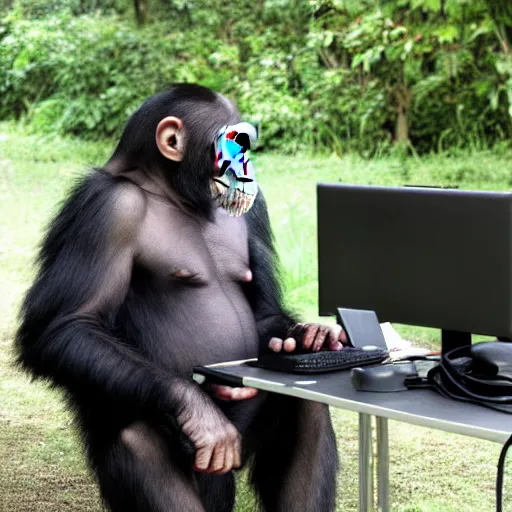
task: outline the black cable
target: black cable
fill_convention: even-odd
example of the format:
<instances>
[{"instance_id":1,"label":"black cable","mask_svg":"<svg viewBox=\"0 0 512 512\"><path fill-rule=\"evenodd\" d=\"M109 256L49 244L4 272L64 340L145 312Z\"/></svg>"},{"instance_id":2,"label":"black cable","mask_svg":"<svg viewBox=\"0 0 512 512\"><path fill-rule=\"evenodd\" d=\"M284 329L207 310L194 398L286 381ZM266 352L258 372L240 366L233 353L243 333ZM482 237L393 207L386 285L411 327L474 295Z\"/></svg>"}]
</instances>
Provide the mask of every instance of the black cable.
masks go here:
<instances>
[{"instance_id":1,"label":"black cable","mask_svg":"<svg viewBox=\"0 0 512 512\"><path fill-rule=\"evenodd\" d=\"M497 479L496 488L496 512L502 512L503 481L504 475L504 467L507 453L508 449L512 444L512 436L510 436L503 447L501 451L498 463Z\"/></svg>"}]
</instances>

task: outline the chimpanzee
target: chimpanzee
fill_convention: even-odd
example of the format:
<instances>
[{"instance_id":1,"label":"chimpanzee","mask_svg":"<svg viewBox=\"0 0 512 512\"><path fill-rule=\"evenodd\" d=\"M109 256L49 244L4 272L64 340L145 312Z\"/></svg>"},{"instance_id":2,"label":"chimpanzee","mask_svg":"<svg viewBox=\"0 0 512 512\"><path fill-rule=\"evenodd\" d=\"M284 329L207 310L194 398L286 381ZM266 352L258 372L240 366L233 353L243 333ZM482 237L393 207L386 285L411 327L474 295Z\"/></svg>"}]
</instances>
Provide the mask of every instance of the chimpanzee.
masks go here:
<instances>
[{"instance_id":1,"label":"chimpanzee","mask_svg":"<svg viewBox=\"0 0 512 512\"><path fill-rule=\"evenodd\" d=\"M256 357L263 350L341 350L344 334L337 328L301 322L284 309L272 236L264 198L256 183L248 150L256 135L254 127L242 121L234 104L221 95L199 85L177 84L150 98L131 117L112 156L102 168L94 169L79 181L48 228L40 251L38 273L24 300L16 343L19 364L28 372L62 389L76 418L90 464L96 475L104 502L113 511L169 512L232 511L236 492L233 470L250 463L250 479L264 511L328 511L334 509L338 452L327 405L240 388L210 385L202 388L191 379L192 366Z\"/></svg>"}]
</instances>

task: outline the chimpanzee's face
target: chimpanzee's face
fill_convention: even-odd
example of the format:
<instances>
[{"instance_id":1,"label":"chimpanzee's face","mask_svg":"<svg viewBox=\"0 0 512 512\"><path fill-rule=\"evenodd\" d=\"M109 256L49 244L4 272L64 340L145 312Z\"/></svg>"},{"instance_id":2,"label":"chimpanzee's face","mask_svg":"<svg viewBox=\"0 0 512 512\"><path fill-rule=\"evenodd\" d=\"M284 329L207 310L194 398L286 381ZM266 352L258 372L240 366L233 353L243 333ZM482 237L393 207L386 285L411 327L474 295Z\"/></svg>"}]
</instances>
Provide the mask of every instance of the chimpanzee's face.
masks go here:
<instances>
[{"instance_id":1,"label":"chimpanzee's face","mask_svg":"<svg viewBox=\"0 0 512 512\"><path fill-rule=\"evenodd\" d=\"M160 120L157 126L155 135L157 147L161 156L173 163L162 166L164 174L171 187L179 193L184 201L206 217L210 217L212 209L212 200L215 205L223 208L232 216L241 216L251 208L257 195L258 188L249 155L251 146L257 139L256 127L244 122L239 122L239 115L234 106L224 98L220 98L220 103L198 103L183 111L180 116L168 116Z\"/></svg>"}]
</instances>

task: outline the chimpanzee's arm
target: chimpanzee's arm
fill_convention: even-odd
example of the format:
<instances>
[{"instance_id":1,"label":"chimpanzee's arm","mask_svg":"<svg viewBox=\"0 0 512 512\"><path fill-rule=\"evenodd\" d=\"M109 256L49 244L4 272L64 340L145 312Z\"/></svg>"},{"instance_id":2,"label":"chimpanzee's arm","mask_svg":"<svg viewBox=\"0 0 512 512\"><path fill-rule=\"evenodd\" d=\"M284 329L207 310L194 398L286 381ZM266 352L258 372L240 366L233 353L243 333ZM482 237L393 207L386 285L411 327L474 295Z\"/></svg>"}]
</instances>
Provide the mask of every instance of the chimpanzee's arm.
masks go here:
<instances>
[{"instance_id":1,"label":"chimpanzee's arm","mask_svg":"<svg viewBox=\"0 0 512 512\"><path fill-rule=\"evenodd\" d=\"M23 368L37 377L42 377L63 388L74 397L88 396L137 409L165 410L168 414L179 409L180 400L172 381L138 353L113 335L106 326L108 317L113 314L123 301L129 286L138 232L145 213L145 197L141 190L129 182L115 178L102 171L97 171L79 184L48 230L39 258L39 273L23 304L21 323L17 336L18 361Z\"/></svg>"},{"instance_id":2,"label":"chimpanzee's arm","mask_svg":"<svg viewBox=\"0 0 512 512\"><path fill-rule=\"evenodd\" d=\"M260 191L251 210L246 215L248 227L250 266L253 276L252 282L246 286L247 294L255 315L260 341L260 351L268 351L268 343L271 337L285 338L292 327L299 321L296 317L283 306L282 290L279 278L277 253L274 246L272 233L266 203L261 191Z\"/></svg>"}]
</instances>

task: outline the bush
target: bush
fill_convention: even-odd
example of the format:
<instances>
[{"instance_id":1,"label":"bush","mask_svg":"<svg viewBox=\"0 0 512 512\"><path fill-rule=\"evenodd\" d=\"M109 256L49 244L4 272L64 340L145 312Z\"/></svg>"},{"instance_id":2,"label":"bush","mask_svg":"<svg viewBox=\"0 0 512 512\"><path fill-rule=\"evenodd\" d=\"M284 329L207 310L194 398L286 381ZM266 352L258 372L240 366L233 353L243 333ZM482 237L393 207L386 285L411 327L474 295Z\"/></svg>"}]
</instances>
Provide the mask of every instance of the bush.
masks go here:
<instances>
[{"instance_id":1,"label":"bush","mask_svg":"<svg viewBox=\"0 0 512 512\"><path fill-rule=\"evenodd\" d=\"M100 138L118 133L131 113L149 96L163 89L172 82L189 81L200 82L215 89L227 81L226 66L221 55L230 51L213 41L208 44L191 42L183 33L169 34L156 24L142 31L135 31L132 25L115 16L86 15L78 17L63 13L40 20L18 20L14 23L4 24L4 36L0 41L0 117L27 115L36 130L69 133L91 138Z\"/></svg>"},{"instance_id":2,"label":"bush","mask_svg":"<svg viewBox=\"0 0 512 512\"><path fill-rule=\"evenodd\" d=\"M499 68L487 31L477 30L486 43L482 45L476 35L469 43L443 47L437 38L436 47L415 37L419 54L414 57L405 27L396 27L388 34L388 20L379 12L352 19L328 9L335 31L325 27L331 22L312 16L312 2L301 0L295 10L285 9L289 0L277 0L252 4L199 0L192 5L181 1L157 2L159 10L152 10L152 22L138 30L133 20L120 14L131 2L116 0L14 0L14 7L0 22L0 118L24 118L35 131L72 134L91 139L117 136L131 113L149 96L175 82L199 82L236 100L243 115L260 126L260 148L292 152L308 150L342 152L355 151L367 157L392 151L397 115L397 85L406 83L413 101L408 107L409 137L417 153L467 148L484 149L512 138L512 68L505 56ZM394 34L392 44L387 40Z\"/></svg>"}]
</instances>

